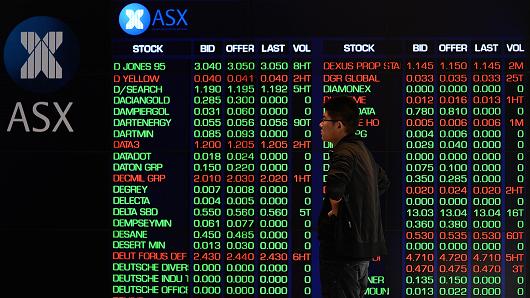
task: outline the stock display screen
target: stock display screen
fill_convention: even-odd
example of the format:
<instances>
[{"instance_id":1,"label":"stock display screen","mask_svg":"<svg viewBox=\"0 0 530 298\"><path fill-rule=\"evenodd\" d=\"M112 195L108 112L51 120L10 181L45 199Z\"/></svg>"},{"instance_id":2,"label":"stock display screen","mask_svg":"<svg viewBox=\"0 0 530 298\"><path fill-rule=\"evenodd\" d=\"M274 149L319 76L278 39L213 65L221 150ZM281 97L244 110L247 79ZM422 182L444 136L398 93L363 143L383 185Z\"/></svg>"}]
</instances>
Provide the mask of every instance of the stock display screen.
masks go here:
<instances>
[{"instance_id":1,"label":"stock display screen","mask_svg":"<svg viewBox=\"0 0 530 298\"><path fill-rule=\"evenodd\" d=\"M319 123L323 113L322 104L333 95L350 95L358 105L360 117L356 135L364 140L391 179L391 189L380 199L389 254L372 259L367 296L413 296L524 297L525 289L526 140L525 111L527 65L524 39L418 36L391 38L355 36L355 32L342 36L321 34L312 36L249 36L227 31L195 31L191 23L192 15L213 8L186 6L171 7L178 17L170 30L162 13L167 7L146 3L145 9L156 15L146 33L126 37L118 27L113 38L112 99L113 122L112 197L112 286L114 295L153 296L320 297L316 226L332 145L321 141Z\"/></svg>"}]
</instances>

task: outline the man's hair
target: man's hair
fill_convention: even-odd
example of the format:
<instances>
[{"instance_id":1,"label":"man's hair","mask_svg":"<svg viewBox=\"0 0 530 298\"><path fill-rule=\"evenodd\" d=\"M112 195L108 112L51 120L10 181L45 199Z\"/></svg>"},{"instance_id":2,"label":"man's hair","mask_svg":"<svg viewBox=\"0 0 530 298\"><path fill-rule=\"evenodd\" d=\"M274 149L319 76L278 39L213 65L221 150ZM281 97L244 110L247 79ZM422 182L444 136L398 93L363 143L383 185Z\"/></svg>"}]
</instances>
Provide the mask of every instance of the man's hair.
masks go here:
<instances>
[{"instance_id":1,"label":"man's hair","mask_svg":"<svg viewBox=\"0 0 530 298\"><path fill-rule=\"evenodd\" d=\"M358 107L355 101L351 97L347 96L336 96L329 99L325 102L323 106L327 112L333 119L337 120L341 120L346 127L348 133L354 133L358 124L359 114Z\"/></svg>"}]
</instances>

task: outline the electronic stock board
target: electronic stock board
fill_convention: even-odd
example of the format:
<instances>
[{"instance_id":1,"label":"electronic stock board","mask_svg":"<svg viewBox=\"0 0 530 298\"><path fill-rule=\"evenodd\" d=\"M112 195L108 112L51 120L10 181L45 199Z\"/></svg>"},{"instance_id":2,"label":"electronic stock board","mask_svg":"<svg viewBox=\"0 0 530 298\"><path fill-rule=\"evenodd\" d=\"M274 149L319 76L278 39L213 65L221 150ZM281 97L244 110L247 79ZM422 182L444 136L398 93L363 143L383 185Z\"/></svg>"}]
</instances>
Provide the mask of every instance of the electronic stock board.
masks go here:
<instances>
[{"instance_id":1,"label":"electronic stock board","mask_svg":"<svg viewBox=\"0 0 530 298\"><path fill-rule=\"evenodd\" d=\"M113 1L100 16L105 21L105 56L89 58L103 66L104 79L83 90L89 94L98 90L99 97L72 106L71 125L80 138L77 149L84 147L83 135L96 140L102 157L92 162L105 169L93 184L85 180L86 191L99 197L98 233L102 271L97 272L106 287L98 297L321 297L318 258L317 219L321 206L332 144L321 141L319 124L323 113L322 104L333 95L349 95L358 104L360 115L356 135L363 140L390 177L391 189L380 197L388 254L371 259L368 297L527 297L527 168L528 12L524 5L453 3L428 10L420 3L322 3L254 1ZM66 122L67 102L54 105ZM12 104L6 118L14 130L23 126L11 120ZM89 117L95 130L85 123Z\"/></svg>"}]
</instances>

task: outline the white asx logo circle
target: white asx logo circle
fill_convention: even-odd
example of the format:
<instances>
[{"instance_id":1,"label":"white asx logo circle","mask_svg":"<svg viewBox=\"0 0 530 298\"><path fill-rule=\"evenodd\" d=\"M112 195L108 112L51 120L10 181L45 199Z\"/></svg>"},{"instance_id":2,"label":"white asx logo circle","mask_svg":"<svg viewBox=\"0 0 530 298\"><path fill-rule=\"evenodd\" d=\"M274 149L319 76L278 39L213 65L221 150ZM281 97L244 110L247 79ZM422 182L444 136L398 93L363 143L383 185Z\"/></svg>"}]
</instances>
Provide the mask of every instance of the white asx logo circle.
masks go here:
<instances>
[{"instance_id":1,"label":"white asx logo circle","mask_svg":"<svg viewBox=\"0 0 530 298\"><path fill-rule=\"evenodd\" d=\"M138 35L146 31L149 26L150 22L150 14L146 7L140 4L136 3L132 3L125 6L121 11L119 17L119 23L122 30L126 33L130 35Z\"/></svg>"}]
</instances>

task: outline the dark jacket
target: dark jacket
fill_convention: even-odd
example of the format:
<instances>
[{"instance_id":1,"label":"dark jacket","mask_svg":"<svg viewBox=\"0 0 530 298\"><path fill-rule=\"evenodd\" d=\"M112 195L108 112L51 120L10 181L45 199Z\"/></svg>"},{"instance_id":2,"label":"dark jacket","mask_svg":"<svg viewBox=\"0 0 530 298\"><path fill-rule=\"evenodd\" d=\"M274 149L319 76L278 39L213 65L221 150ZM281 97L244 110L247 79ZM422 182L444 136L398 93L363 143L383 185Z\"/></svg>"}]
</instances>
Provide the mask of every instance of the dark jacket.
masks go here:
<instances>
[{"instance_id":1,"label":"dark jacket","mask_svg":"<svg viewBox=\"0 0 530 298\"><path fill-rule=\"evenodd\" d=\"M386 247L381 215L379 196L387 190L390 184L385 172L374 160L372 155L361 140L350 134L341 139L335 147L330 160L330 166L325 185L325 197L319 219L318 225L320 244L320 253L323 258L360 259L369 259L373 257L386 254ZM328 217L327 213L331 210L330 198L343 199L339 206L338 216Z\"/></svg>"}]
</instances>

